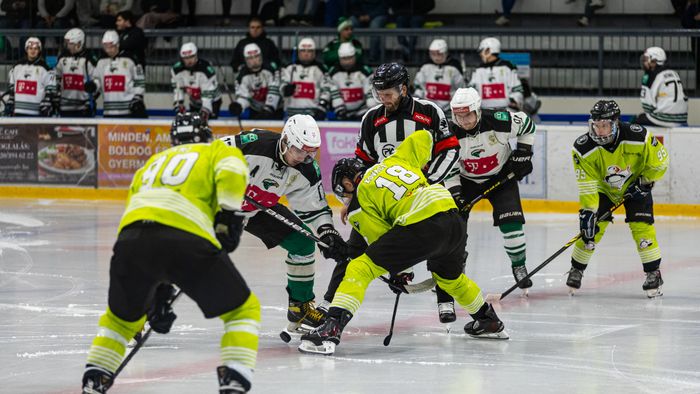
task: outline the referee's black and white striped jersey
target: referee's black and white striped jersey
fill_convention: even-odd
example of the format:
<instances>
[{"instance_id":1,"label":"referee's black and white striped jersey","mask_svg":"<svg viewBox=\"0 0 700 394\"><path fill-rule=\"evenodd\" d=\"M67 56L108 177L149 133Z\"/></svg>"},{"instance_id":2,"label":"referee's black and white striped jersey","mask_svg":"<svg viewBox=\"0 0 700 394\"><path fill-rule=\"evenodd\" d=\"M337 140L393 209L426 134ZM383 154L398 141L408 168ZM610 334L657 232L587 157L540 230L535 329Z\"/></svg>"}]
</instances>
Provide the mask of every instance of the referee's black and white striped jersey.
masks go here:
<instances>
[{"instance_id":1,"label":"referee's black and white striped jersey","mask_svg":"<svg viewBox=\"0 0 700 394\"><path fill-rule=\"evenodd\" d=\"M424 129L429 131L433 136L434 143L432 157L425 172L429 183L439 183L448 175L458 159L459 142L449 129L448 122L443 111L435 104L427 100L417 99L409 96L403 98L396 112L388 114L384 105L378 105L370 109L363 117L355 155L368 165L372 165L383 160L394 153L395 148L409 135L415 131Z\"/></svg>"}]
</instances>

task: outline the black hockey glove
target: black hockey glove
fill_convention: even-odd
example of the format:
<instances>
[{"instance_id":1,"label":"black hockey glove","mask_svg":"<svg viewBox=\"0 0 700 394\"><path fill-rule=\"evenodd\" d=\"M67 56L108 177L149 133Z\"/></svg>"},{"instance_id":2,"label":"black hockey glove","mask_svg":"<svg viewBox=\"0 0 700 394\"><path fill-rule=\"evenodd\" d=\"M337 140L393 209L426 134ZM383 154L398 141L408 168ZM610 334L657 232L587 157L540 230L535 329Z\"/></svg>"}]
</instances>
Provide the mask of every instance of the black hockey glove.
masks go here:
<instances>
[{"instance_id":1,"label":"black hockey glove","mask_svg":"<svg viewBox=\"0 0 700 394\"><path fill-rule=\"evenodd\" d=\"M146 112L146 108L142 96L134 96L131 101L129 105L129 109L132 115L141 116L143 116Z\"/></svg>"},{"instance_id":2,"label":"black hockey glove","mask_svg":"<svg viewBox=\"0 0 700 394\"><path fill-rule=\"evenodd\" d=\"M11 97L5 104L5 106L3 112L3 116L7 117L11 117L14 116L14 106L15 102Z\"/></svg>"},{"instance_id":3,"label":"black hockey glove","mask_svg":"<svg viewBox=\"0 0 700 394\"><path fill-rule=\"evenodd\" d=\"M349 115L347 110L344 106L339 108L335 111L336 118L339 120L343 120L348 119Z\"/></svg>"},{"instance_id":4,"label":"black hockey glove","mask_svg":"<svg viewBox=\"0 0 700 394\"><path fill-rule=\"evenodd\" d=\"M170 330L177 316L174 312L171 304L176 294L176 290L171 284L163 283L157 287L152 306L147 314L148 320L151 327L155 332L162 334L167 334Z\"/></svg>"},{"instance_id":5,"label":"black hockey glove","mask_svg":"<svg viewBox=\"0 0 700 394\"><path fill-rule=\"evenodd\" d=\"M52 106L51 102L47 101L42 101L40 104L39 108L39 112L40 116L48 117L52 115L53 106Z\"/></svg>"},{"instance_id":6,"label":"black hockey glove","mask_svg":"<svg viewBox=\"0 0 700 394\"><path fill-rule=\"evenodd\" d=\"M318 121L326 119L326 111L320 108L313 108L313 112L312 117L316 120Z\"/></svg>"},{"instance_id":7,"label":"black hockey glove","mask_svg":"<svg viewBox=\"0 0 700 394\"><path fill-rule=\"evenodd\" d=\"M96 92L97 88L97 86L95 82L93 81L89 81L84 84L84 91L90 94L92 94Z\"/></svg>"},{"instance_id":8,"label":"black hockey glove","mask_svg":"<svg viewBox=\"0 0 700 394\"><path fill-rule=\"evenodd\" d=\"M391 276L388 284L391 291L395 294L404 293L409 294L405 287L408 283L414 279L414 274L411 270L411 272L400 272L396 274Z\"/></svg>"},{"instance_id":9,"label":"black hockey glove","mask_svg":"<svg viewBox=\"0 0 700 394\"><path fill-rule=\"evenodd\" d=\"M642 184L640 178L637 178L633 183L628 186L624 194L624 199L635 200L641 200L645 198L650 194L654 184L653 182L648 184Z\"/></svg>"},{"instance_id":10,"label":"black hockey glove","mask_svg":"<svg viewBox=\"0 0 700 394\"><path fill-rule=\"evenodd\" d=\"M507 163L506 170L508 172L512 171L515 175L515 178L519 181L532 172L533 168L531 160L533 153L530 151L522 149L517 149L512 151Z\"/></svg>"},{"instance_id":11,"label":"black hockey glove","mask_svg":"<svg viewBox=\"0 0 700 394\"><path fill-rule=\"evenodd\" d=\"M230 103L228 108L231 115L236 117L240 115L242 113L243 109L241 104L235 101Z\"/></svg>"},{"instance_id":12,"label":"black hockey glove","mask_svg":"<svg viewBox=\"0 0 700 394\"><path fill-rule=\"evenodd\" d=\"M464 209L468 203L462 195L461 189L462 189L460 185L456 185L458 186L453 186L448 189L459 211L460 216L467 220L468 220L470 209L466 210Z\"/></svg>"},{"instance_id":13,"label":"black hockey glove","mask_svg":"<svg viewBox=\"0 0 700 394\"><path fill-rule=\"evenodd\" d=\"M347 244L333 226L329 224L324 224L318 228L317 233L321 241L329 247L323 247L319 245L319 248L323 256L328 259L332 259L339 263L346 261L348 258L348 251L349 249Z\"/></svg>"},{"instance_id":14,"label":"black hockey glove","mask_svg":"<svg viewBox=\"0 0 700 394\"><path fill-rule=\"evenodd\" d=\"M579 220L580 228L582 239L584 243L587 250L595 250L595 240L594 242L595 235L599 230L599 229L596 223L597 219L597 214L593 211L580 209L579 214Z\"/></svg>"},{"instance_id":15,"label":"black hockey glove","mask_svg":"<svg viewBox=\"0 0 700 394\"><path fill-rule=\"evenodd\" d=\"M296 85L292 83L289 83L282 88L282 93L283 97L289 97L293 95L295 91L296 87Z\"/></svg>"},{"instance_id":16,"label":"black hockey glove","mask_svg":"<svg viewBox=\"0 0 700 394\"><path fill-rule=\"evenodd\" d=\"M216 237L221 244L223 249L230 253L234 251L239 244L241 235L245 227L245 216L244 216L233 211L223 210L217 212L214 223Z\"/></svg>"}]
</instances>

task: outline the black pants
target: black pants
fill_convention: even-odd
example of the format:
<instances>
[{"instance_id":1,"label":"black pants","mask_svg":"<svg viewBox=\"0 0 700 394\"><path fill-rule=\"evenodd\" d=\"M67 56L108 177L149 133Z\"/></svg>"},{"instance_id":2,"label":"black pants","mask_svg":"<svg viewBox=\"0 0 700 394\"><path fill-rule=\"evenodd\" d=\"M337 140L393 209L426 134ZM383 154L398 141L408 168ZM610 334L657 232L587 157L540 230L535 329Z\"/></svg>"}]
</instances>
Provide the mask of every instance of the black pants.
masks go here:
<instances>
[{"instance_id":1,"label":"black pants","mask_svg":"<svg viewBox=\"0 0 700 394\"><path fill-rule=\"evenodd\" d=\"M206 239L178 229L152 222L147 223L137 222L122 229L114 246L110 269L110 281L108 301L109 307L116 316L127 321L136 321L144 315L150 306L157 286L161 283L173 283L198 304L205 317L212 318L234 310L248 299L250 291L245 281L233 264L226 252L217 248Z\"/></svg>"}]
</instances>

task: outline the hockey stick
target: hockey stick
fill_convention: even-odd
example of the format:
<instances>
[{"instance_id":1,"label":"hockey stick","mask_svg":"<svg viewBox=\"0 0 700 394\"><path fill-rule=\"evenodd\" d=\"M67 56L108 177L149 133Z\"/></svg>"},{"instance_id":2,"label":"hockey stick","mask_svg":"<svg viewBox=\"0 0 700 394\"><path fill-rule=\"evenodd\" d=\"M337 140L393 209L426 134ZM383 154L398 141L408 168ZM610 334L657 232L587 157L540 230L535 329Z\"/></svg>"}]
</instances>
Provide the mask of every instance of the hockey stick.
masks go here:
<instances>
[{"instance_id":1,"label":"hockey stick","mask_svg":"<svg viewBox=\"0 0 700 394\"><path fill-rule=\"evenodd\" d=\"M223 68L220 64L222 63L220 61L217 67L221 75L223 80L223 84L225 92L231 103L235 102L234 98L230 90L227 80L226 75L224 72ZM243 130L242 122L240 118L240 114L234 117L238 120L239 130L241 133ZM235 72L237 70L233 70L235 74Z\"/></svg>"},{"instance_id":2,"label":"hockey stick","mask_svg":"<svg viewBox=\"0 0 700 394\"><path fill-rule=\"evenodd\" d=\"M152 332L152 327L149 326L149 328L137 342L137 343L131 351L125 358L119 366L112 377L112 382L114 382L118 376L128 363L134 356L143 345L150 336ZM168 306L172 306L182 293L182 289L178 289L177 293L173 297L168 304Z\"/></svg>"},{"instance_id":3,"label":"hockey stick","mask_svg":"<svg viewBox=\"0 0 700 394\"><path fill-rule=\"evenodd\" d=\"M384 346L388 346L389 345L393 335L393 331L396 317L398 304L401 293L400 291L399 293L397 293L393 310L392 318L390 326L389 334L386 336L383 342Z\"/></svg>"},{"instance_id":4,"label":"hockey stick","mask_svg":"<svg viewBox=\"0 0 700 394\"><path fill-rule=\"evenodd\" d=\"M514 285L501 294L488 294L486 298L487 301L496 302L500 301L516 289L520 283L529 279L552 261L582 237L581 231L571 239L563 246L547 259ZM610 217L614 211L624 204L625 201L624 197L622 200L607 211L598 219L596 223L606 220Z\"/></svg>"},{"instance_id":5,"label":"hockey stick","mask_svg":"<svg viewBox=\"0 0 700 394\"><path fill-rule=\"evenodd\" d=\"M470 202L463 207L462 206L461 212L469 212L472 208L475 205L481 200L486 197L496 189L502 185L506 183L515 177L515 175L513 172L509 172L506 176L495 183L488 188L478 196Z\"/></svg>"}]
</instances>

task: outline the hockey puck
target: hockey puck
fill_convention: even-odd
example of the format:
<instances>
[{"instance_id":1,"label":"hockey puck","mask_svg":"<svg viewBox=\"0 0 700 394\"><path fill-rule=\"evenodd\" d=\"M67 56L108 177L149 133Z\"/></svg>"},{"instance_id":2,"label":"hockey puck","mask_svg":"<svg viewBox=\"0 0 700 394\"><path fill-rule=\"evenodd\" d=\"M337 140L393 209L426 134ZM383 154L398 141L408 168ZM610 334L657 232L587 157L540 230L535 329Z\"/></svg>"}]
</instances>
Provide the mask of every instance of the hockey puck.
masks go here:
<instances>
[{"instance_id":1,"label":"hockey puck","mask_svg":"<svg viewBox=\"0 0 700 394\"><path fill-rule=\"evenodd\" d=\"M290 334L285 331L281 331L279 335L282 340L286 343L289 343L291 340L292 339Z\"/></svg>"}]
</instances>

